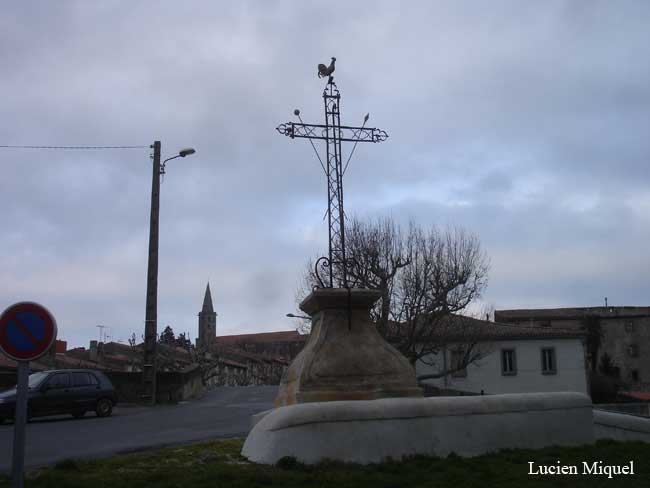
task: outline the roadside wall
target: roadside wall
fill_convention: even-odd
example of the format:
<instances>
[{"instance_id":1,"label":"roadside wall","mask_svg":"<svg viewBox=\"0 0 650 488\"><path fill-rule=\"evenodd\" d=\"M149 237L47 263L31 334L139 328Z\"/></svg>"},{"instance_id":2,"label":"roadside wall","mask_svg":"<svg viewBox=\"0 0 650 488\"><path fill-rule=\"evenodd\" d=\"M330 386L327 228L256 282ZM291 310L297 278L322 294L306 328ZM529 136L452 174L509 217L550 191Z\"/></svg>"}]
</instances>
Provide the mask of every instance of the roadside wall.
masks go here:
<instances>
[{"instance_id":1,"label":"roadside wall","mask_svg":"<svg viewBox=\"0 0 650 488\"><path fill-rule=\"evenodd\" d=\"M179 372L160 372L157 376L157 403L173 403L202 396L205 390L201 377L201 372L198 365L193 365ZM106 376L111 380L118 396L118 402L129 403L140 403L142 392L142 372L125 372L105 371Z\"/></svg>"},{"instance_id":2,"label":"roadside wall","mask_svg":"<svg viewBox=\"0 0 650 488\"><path fill-rule=\"evenodd\" d=\"M619 441L631 441L635 440L639 441L650 442L650 418L640 417L634 415L610 412L594 409L594 437L597 439L611 439Z\"/></svg>"}]
</instances>

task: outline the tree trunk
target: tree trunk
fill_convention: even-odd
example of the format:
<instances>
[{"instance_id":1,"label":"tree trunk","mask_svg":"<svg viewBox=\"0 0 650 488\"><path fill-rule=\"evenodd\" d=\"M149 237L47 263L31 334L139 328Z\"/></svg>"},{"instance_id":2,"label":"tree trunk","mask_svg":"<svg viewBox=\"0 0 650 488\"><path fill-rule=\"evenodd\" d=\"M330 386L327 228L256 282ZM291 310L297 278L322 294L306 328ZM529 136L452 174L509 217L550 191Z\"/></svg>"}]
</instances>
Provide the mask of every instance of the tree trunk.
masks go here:
<instances>
[{"instance_id":1,"label":"tree trunk","mask_svg":"<svg viewBox=\"0 0 650 488\"><path fill-rule=\"evenodd\" d=\"M380 284L381 296L382 303L381 304L381 308L379 326L379 332L385 339L387 336L389 331L388 328L388 323L390 311L390 298L389 296L387 280L382 279Z\"/></svg>"}]
</instances>

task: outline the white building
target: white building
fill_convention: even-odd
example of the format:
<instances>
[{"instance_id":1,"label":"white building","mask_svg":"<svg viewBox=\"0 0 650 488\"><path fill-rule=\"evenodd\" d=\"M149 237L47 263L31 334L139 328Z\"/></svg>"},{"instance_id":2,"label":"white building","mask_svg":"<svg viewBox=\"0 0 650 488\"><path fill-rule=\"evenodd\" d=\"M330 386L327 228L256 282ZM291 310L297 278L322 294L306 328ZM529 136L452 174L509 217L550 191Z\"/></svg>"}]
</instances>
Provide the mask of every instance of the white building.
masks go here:
<instances>
[{"instance_id":1,"label":"white building","mask_svg":"<svg viewBox=\"0 0 650 488\"><path fill-rule=\"evenodd\" d=\"M465 392L491 394L564 391L578 392L588 394L587 377L583 334L579 331L534 327L517 326L480 321L474 321L480 325L479 343L478 347L484 356L463 369L439 378L427 379L421 382L443 389L457 390ZM452 343L436 354L424 359L434 365L429 365L419 360L416 365L417 376L433 374L452 369L462 355L462 343Z\"/></svg>"}]
</instances>

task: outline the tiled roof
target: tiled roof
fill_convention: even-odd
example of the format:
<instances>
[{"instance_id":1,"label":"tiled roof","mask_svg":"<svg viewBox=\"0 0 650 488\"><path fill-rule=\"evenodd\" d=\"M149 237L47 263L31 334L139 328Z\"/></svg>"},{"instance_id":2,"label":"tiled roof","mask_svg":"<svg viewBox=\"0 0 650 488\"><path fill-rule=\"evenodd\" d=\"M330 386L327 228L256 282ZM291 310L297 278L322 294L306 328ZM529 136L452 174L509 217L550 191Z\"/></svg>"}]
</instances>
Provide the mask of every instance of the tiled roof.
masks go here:
<instances>
[{"instance_id":1,"label":"tiled roof","mask_svg":"<svg viewBox=\"0 0 650 488\"><path fill-rule=\"evenodd\" d=\"M484 328L480 334L481 338L496 340L532 339L569 338L579 338L584 336L583 332L575 330L546 327L515 326L507 324L492 322L488 322L489 325Z\"/></svg>"},{"instance_id":2,"label":"tiled roof","mask_svg":"<svg viewBox=\"0 0 650 488\"><path fill-rule=\"evenodd\" d=\"M115 354L120 353L128 355L134 354L133 348L130 345L117 342L109 342L103 344L103 349L105 353Z\"/></svg>"},{"instance_id":3,"label":"tiled roof","mask_svg":"<svg viewBox=\"0 0 650 488\"><path fill-rule=\"evenodd\" d=\"M2 353L0 353L0 369L15 369L17 366L17 362L11 359ZM41 363L37 361L30 361L30 371L43 371L51 368L46 365Z\"/></svg>"},{"instance_id":4,"label":"tiled roof","mask_svg":"<svg viewBox=\"0 0 650 488\"><path fill-rule=\"evenodd\" d=\"M259 354L243 350L242 349L225 346L218 346L215 350L218 355L222 357L228 357L233 358L235 357L240 360L244 360L247 359L259 362L264 361L271 361L275 359L274 357Z\"/></svg>"},{"instance_id":5,"label":"tiled roof","mask_svg":"<svg viewBox=\"0 0 650 488\"><path fill-rule=\"evenodd\" d=\"M583 332L576 330L547 327L537 327L516 325L493 322L457 315L452 315L436 327L436 331L442 338L443 334L448 342L455 339L466 340L469 336L479 340L507 340L530 339L571 338L576 338L584 336ZM398 325L390 322L389 327L394 330L398 331Z\"/></svg>"},{"instance_id":6,"label":"tiled roof","mask_svg":"<svg viewBox=\"0 0 650 488\"><path fill-rule=\"evenodd\" d=\"M259 333L234 335L218 336L215 339L215 344L224 345L236 344L246 342L250 343L255 342L279 342L302 341L307 341L308 335L299 334L295 329L290 331L269 332Z\"/></svg>"},{"instance_id":7,"label":"tiled roof","mask_svg":"<svg viewBox=\"0 0 650 488\"><path fill-rule=\"evenodd\" d=\"M232 360L224 358L220 358L219 362L228 365L244 369L248 367L245 364Z\"/></svg>"},{"instance_id":8,"label":"tiled roof","mask_svg":"<svg viewBox=\"0 0 650 488\"><path fill-rule=\"evenodd\" d=\"M618 394L622 395L646 402L650 402L650 392L646 391L623 391Z\"/></svg>"},{"instance_id":9,"label":"tiled roof","mask_svg":"<svg viewBox=\"0 0 650 488\"><path fill-rule=\"evenodd\" d=\"M650 317L650 307L630 306L622 306L620 307L597 307L533 309L525 309L499 310L495 311L495 319L501 321L509 322L513 321L536 320L534 321L547 320L579 320L589 315L593 315L604 318L631 317Z\"/></svg>"},{"instance_id":10,"label":"tiled roof","mask_svg":"<svg viewBox=\"0 0 650 488\"><path fill-rule=\"evenodd\" d=\"M274 356L270 356L254 353L236 348L225 346L218 346L215 351L220 358L226 358L238 360L249 360L257 362L275 362L283 364L289 364L285 359Z\"/></svg>"},{"instance_id":11,"label":"tiled roof","mask_svg":"<svg viewBox=\"0 0 650 488\"><path fill-rule=\"evenodd\" d=\"M57 353L55 360L56 368L68 368L75 367L95 369L101 369L97 363L89 361L75 357L68 356L65 354Z\"/></svg>"}]
</instances>

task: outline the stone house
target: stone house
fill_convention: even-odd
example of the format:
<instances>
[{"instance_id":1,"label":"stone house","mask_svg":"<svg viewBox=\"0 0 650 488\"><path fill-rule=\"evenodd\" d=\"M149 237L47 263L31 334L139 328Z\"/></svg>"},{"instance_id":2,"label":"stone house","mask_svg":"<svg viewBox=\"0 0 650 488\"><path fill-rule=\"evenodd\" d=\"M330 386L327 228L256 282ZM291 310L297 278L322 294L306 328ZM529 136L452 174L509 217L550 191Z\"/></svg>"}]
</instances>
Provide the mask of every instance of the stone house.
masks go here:
<instances>
[{"instance_id":1,"label":"stone house","mask_svg":"<svg viewBox=\"0 0 650 488\"><path fill-rule=\"evenodd\" d=\"M596 364L600 364L601 358L605 353L612 358L619 376L632 390L650 391L650 307L625 306L615 307L600 307L500 310L495 311L495 321L521 326L533 326L545 328L558 328L585 331L585 321L587 317L597 318L602 331L601 345L595 358Z\"/></svg>"}]
</instances>

